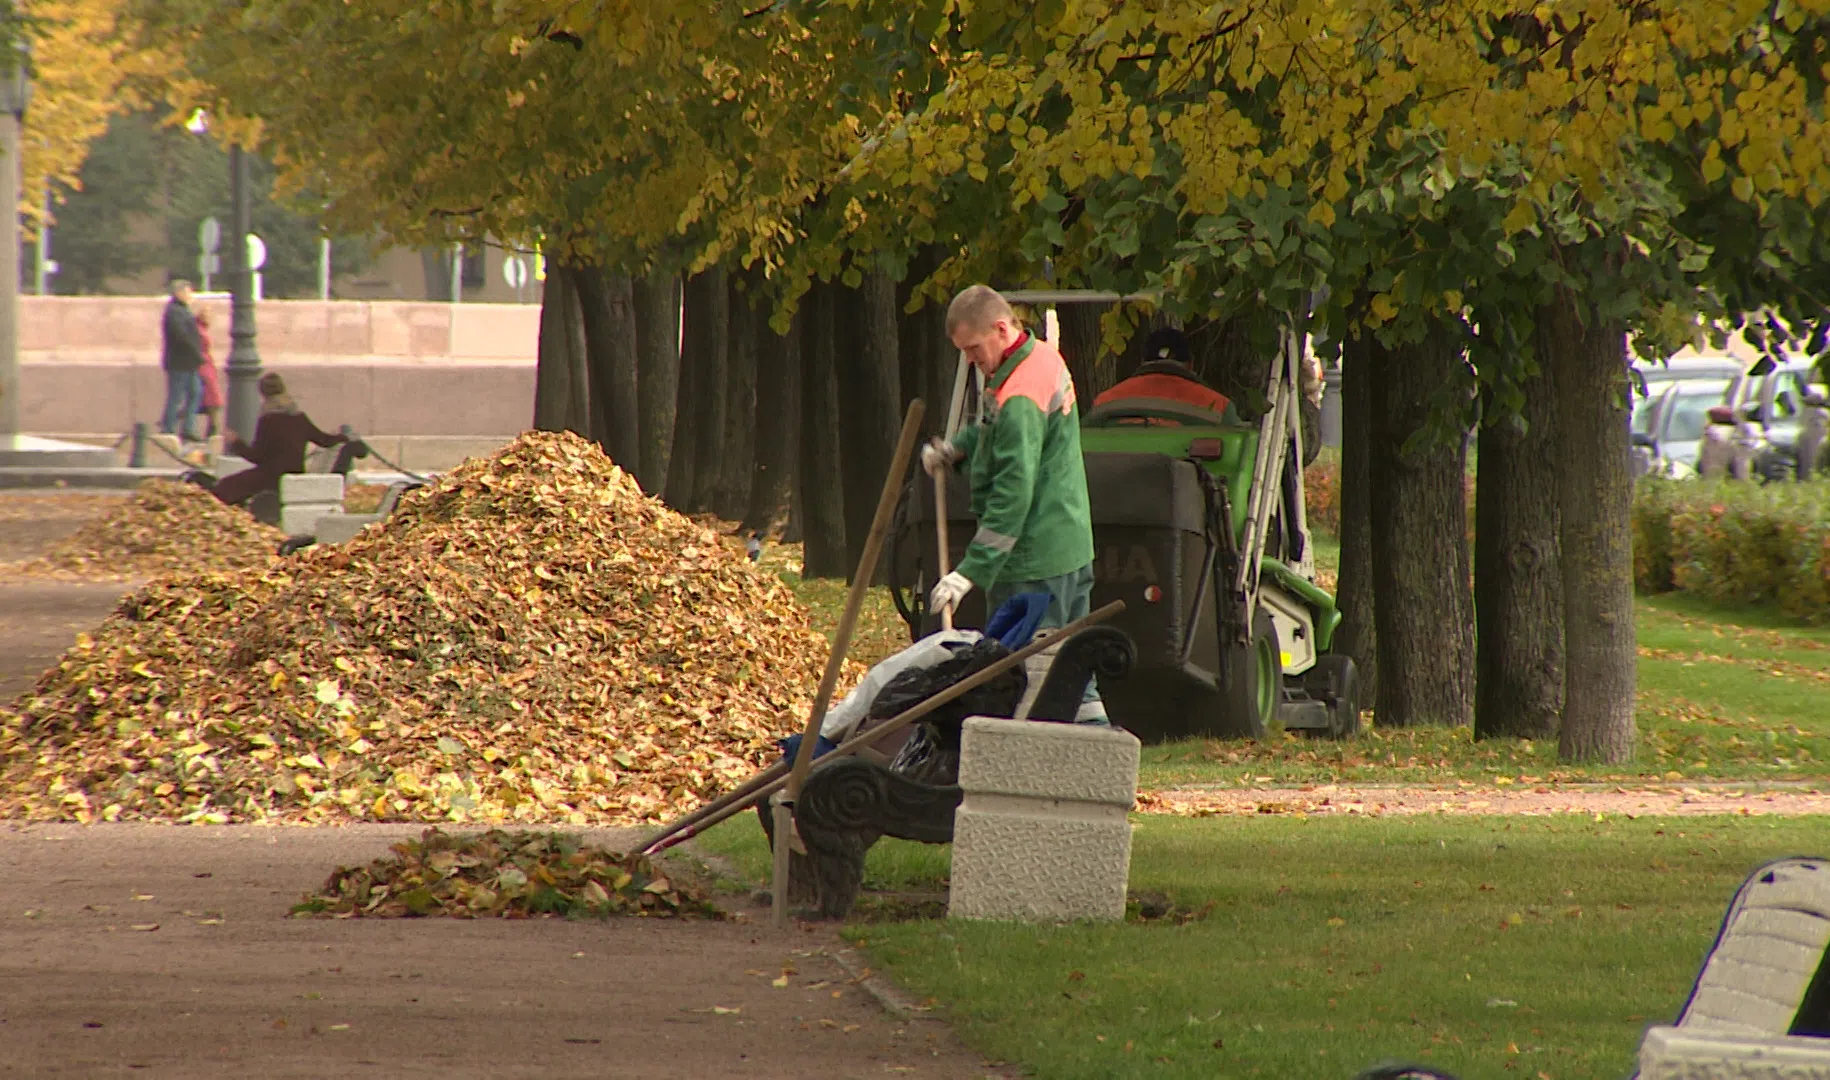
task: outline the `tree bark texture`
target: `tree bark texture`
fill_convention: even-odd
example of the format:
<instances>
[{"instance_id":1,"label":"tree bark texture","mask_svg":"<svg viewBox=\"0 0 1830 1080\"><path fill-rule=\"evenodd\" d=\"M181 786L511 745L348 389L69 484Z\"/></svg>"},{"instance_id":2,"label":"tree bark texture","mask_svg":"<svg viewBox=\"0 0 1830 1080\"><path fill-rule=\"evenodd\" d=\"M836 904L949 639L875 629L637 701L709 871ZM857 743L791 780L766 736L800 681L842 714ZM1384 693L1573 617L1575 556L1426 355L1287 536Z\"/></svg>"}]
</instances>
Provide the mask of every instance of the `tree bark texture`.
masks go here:
<instances>
[{"instance_id":1,"label":"tree bark texture","mask_svg":"<svg viewBox=\"0 0 1830 1080\"><path fill-rule=\"evenodd\" d=\"M802 350L804 313L797 313L785 336L776 333L758 311L757 346L755 452L747 506L742 519L742 530L769 530L782 515L795 495L800 426Z\"/></svg>"},{"instance_id":2,"label":"tree bark texture","mask_svg":"<svg viewBox=\"0 0 1830 1080\"><path fill-rule=\"evenodd\" d=\"M543 294L538 331L534 428L549 431L569 430L590 437L590 397L586 366L586 332L579 295L570 272L561 272L552 275Z\"/></svg>"},{"instance_id":3,"label":"tree bark texture","mask_svg":"<svg viewBox=\"0 0 1830 1080\"><path fill-rule=\"evenodd\" d=\"M901 427L896 283L886 272L868 272L859 288L837 291L838 347L834 360L839 404L840 462L845 504L846 567L851 574L859 564ZM880 560L877 575L881 578L884 566Z\"/></svg>"},{"instance_id":4,"label":"tree bark texture","mask_svg":"<svg viewBox=\"0 0 1830 1080\"><path fill-rule=\"evenodd\" d=\"M708 408L706 396L723 391L724 350L728 343L728 301L726 274L715 268L693 276L684 283L679 375L676 390L676 432L667 475L666 497L669 504L681 512L694 513L704 508L697 500L703 485L703 469L712 463L703 458L708 441L702 427Z\"/></svg>"},{"instance_id":5,"label":"tree bark texture","mask_svg":"<svg viewBox=\"0 0 1830 1080\"><path fill-rule=\"evenodd\" d=\"M1334 638L1334 649L1353 659L1358 675L1357 693L1364 707L1377 700L1378 664L1373 567L1371 470L1373 445L1372 428L1374 392L1370 334L1344 341L1342 376L1342 436L1339 497L1341 526L1339 578L1336 597L1344 618Z\"/></svg>"},{"instance_id":6,"label":"tree bark texture","mask_svg":"<svg viewBox=\"0 0 1830 1080\"><path fill-rule=\"evenodd\" d=\"M958 355L945 334L945 303L927 299L920 309L912 313L906 311L917 287L928 278L941 262L942 254L938 249L925 248L911 259L906 276L897 289L897 303L900 410L905 411L910 402L917 398L924 399L926 407L922 425L923 439L944 433Z\"/></svg>"},{"instance_id":7,"label":"tree bark texture","mask_svg":"<svg viewBox=\"0 0 1830 1080\"><path fill-rule=\"evenodd\" d=\"M1478 438L1474 578L1477 654L1475 736L1543 739L1556 736L1563 699L1563 583L1558 555L1559 524L1554 401L1549 380L1539 373L1521 384L1526 399L1518 417L1494 418L1494 406L1485 406ZM1549 357L1542 346L1537 356Z\"/></svg>"},{"instance_id":8,"label":"tree bark texture","mask_svg":"<svg viewBox=\"0 0 1830 1080\"><path fill-rule=\"evenodd\" d=\"M1267 311L1235 316L1225 320L1192 322L1185 331L1193 366L1204 382L1233 400L1243 419L1250 421L1261 415L1267 400L1265 393L1273 365L1280 357L1279 342L1281 316Z\"/></svg>"},{"instance_id":9,"label":"tree bark texture","mask_svg":"<svg viewBox=\"0 0 1830 1080\"><path fill-rule=\"evenodd\" d=\"M606 273L599 267L579 267L570 275L577 288L582 308L592 405L592 436L614 463L632 472L639 455L638 390L636 332L631 285L628 275Z\"/></svg>"},{"instance_id":10,"label":"tree bark texture","mask_svg":"<svg viewBox=\"0 0 1830 1080\"><path fill-rule=\"evenodd\" d=\"M699 290L702 310L706 312L709 325L702 327L707 339L703 348L697 386L699 394L692 428L696 446L694 482L689 504L696 512L713 509L719 483L723 477L727 417L729 412L729 356L731 345L731 277L723 267L713 267L694 278L708 279Z\"/></svg>"},{"instance_id":11,"label":"tree bark texture","mask_svg":"<svg viewBox=\"0 0 1830 1080\"><path fill-rule=\"evenodd\" d=\"M840 455L840 417L835 375L838 321L835 304L842 292L836 285L816 282L802 299L802 401L798 469L805 578L843 578L848 574L845 511Z\"/></svg>"},{"instance_id":12,"label":"tree bark texture","mask_svg":"<svg viewBox=\"0 0 1830 1080\"><path fill-rule=\"evenodd\" d=\"M1636 634L1634 620L1630 518L1632 492L1627 421L1628 370L1623 329L1581 309L1577 298L1566 292L1539 313L1541 354L1549 357L1549 375L1555 391L1560 527L1559 531L1564 610L1564 705L1558 752L1562 761L1620 763L1633 759L1635 745Z\"/></svg>"},{"instance_id":13,"label":"tree bark texture","mask_svg":"<svg viewBox=\"0 0 1830 1080\"><path fill-rule=\"evenodd\" d=\"M1421 440L1414 447L1406 444L1429 421L1432 399L1444 384L1458 379L1459 343L1439 333L1420 344L1390 350L1375 340L1369 346L1373 379L1371 509L1374 604L1378 652L1377 722L1385 726L1462 725L1472 720L1474 651L1464 479L1465 445L1459 438L1447 445Z\"/></svg>"},{"instance_id":14,"label":"tree bark texture","mask_svg":"<svg viewBox=\"0 0 1830 1080\"><path fill-rule=\"evenodd\" d=\"M753 286L760 283L760 274L752 275L752 289L740 288L744 278L733 274L729 292L729 342L724 398L724 413L719 461L718 480L712 501L715 512L724 520L738 520L745 516L757 448L755 442L757 356L759 347L758 334L769 332L764 324L766 313L752 306L758 295Z\"/></svg>"},{"instance_id":15,"label":"tree bark texture","mask_svg":"<svg viewBox=\"0 0 1830 1080\"><path fill-rule=\"evenodd\" d=\"M1092 406L1094 399L1117 382L1115 359L1106 352L1101 331L1101 319L1115 304L1085 302L1059 305L1056 310L1061 337L1060 347L1074 382L1079 411L1084 415Z\"/></svg>"},{"instance_id":16,"label":"tree bark texture","mask_svg":"<svg viewBox=\"0 0 1830 1080\"><path fill-rule=\"evenodd\" d=\"M635 474L644 492L657 495L664 490L674 438L674 426L679 373L679 329L680 301L675 276L656 272L633 282L633 294L637 322L639 445Z\"/></svg>"}]
</instances>

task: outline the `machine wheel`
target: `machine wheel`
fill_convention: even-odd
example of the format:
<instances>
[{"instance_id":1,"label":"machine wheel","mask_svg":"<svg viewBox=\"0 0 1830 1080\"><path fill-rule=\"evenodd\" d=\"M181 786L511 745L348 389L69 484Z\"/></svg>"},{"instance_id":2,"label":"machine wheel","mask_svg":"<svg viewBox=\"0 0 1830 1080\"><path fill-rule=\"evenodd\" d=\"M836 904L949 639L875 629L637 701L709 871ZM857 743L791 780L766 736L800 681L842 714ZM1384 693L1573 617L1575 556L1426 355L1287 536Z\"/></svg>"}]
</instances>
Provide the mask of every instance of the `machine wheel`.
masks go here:
<instances>
[{"instance_id":1,"label":"machine wheel","mask_svg":"<svg viewBox=\"0 0 1830 1080\"><path fill-rule=\"evenodd\" d=\"M1223 646L1221 654L1221 684L1219 694L1218 711L1228 734L1259 739L1274 723L1282 686L1281 650L1270 614L1261 609L1254 613L1250 642Z\"/></svg>"},{"instance_id":2,"label":"machine wheel","mask_svg":"<svg viewBox=\"0 0 1830 1080\"><path fill-rule=\"evenodd\" d=\"M1330 738L1341 739L1353 738L1361 732L1357 683L1357 670L1351 658L1337 654L1327 654L1317 658L1315 665L1304 677L1305 687L1311 697L1325 701L1329 710L1329 726L1326 733Z\"/></svg>"}]
</instances>

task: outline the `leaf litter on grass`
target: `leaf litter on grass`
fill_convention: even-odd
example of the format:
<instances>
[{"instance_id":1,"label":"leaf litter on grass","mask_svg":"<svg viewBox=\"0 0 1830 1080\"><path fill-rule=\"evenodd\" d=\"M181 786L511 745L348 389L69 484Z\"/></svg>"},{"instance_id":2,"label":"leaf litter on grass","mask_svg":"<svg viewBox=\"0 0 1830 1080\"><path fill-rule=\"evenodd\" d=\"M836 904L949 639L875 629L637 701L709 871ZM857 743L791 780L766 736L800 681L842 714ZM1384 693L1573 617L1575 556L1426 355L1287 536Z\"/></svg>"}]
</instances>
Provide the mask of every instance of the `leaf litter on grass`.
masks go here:
<instances>
[{"instance_id":1,"label":"leaf litter on grass","mask_svg":"<svg viewBox=\"0 0 1830 1080\"><path fill-rule=\"evenodd\" d=\"M154 477L141 482L130 497L121 499L37 558L0 567L9 576L97 580L122 580L166 574L258 568L271 564L284 537L279 530L259 522L243 509L226 506L204 488L179 481Z\"/></svg>"},{"instance_id":2,"label":"leaf litter on grass","mask_svg":"<svg viewBox=\"0 0 1830 1080\"><path fill-rule=\"evenodd\" d=\"M722 918L722 913L697 885L669 878L646 857L613 852L585 843L579 836L557 832L489 830L480 834L454 835L435 828L391 846L391 853L362 867L337 867L321 888L290 909L293 917L388 918L442 916L463 918L604 917L617 915Z\"/></svg>"},{"instance_id":3,"label":"leaf litter on grass","mask_svg":"<svg viewBox=\"0 0 1830 1080\"><path fill-rule=\"evenodd\" d=\"M640 823L691 810L775 759L774 740L804 717L828 651L800 604L776 576L751 566L713 534L650 498L594 445L571 434L528 432L490 458L475 459L403 498L396 513L352 541L239 570L158 579L129 595L109 619L79 641L9 709L0 706L0 813L33 819L206 821L555 821L582 824Z\"/></svg>"}]
</instances>

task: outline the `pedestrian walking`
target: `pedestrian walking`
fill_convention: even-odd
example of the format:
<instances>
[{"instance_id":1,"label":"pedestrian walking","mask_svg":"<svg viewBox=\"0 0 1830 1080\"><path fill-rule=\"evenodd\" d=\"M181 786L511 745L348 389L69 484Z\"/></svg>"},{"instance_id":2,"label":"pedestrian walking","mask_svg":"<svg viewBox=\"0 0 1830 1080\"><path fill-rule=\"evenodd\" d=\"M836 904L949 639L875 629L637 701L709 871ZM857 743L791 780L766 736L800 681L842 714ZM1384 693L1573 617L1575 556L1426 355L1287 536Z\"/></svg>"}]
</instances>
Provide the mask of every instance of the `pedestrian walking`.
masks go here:
<instances>
[{"instance_id":1,"label":"pedestrian walking","mask_svg":"<svg viewBox=\"0 0 1830 1080\"><path fill-rule=\"evenodd\" d=\"M196 315L202 361L199 371L201 388L199 409L206 419L205 439L214 438L219 432L220 417L225 401L222 390L221 376L214 359L207 312L199 311Z\"/></svg>"},{"instance_id":2,"label":"pedestrian walking","mask_svg":"<svg viewBox=\"0 0 1830 1080\"><path fill-rule=\"evenodd\" d=\"M957 568L943 577L929 595L932 611L956 606L974 587L985 590L988 611L995 611L1011 596L1027 593L1047 594L1048 602L1039 630L1056 630L1089 613L1093 580L1094 547L1074 385L1058 349L1024 329L1004 297L986 285L973 285L955 296L946 315L950 340L985 377L986 406L978 423L964 428L950 441L936 438L921 450L922 466L931 474L964 465L978 528ZM1109 723L1095 684L1090 683L1075 720L1099 726Z\"/></svg>"},{"instance_id":3,"label":"pedestrian walking","mask_svg":"<svg viewBox=\"0 0 1830 1080\"><path fill-rule=\"evenodd\" d=\"M164 310L162 322L162 365L166 380L166 393L159 430L162 434L177 435L187 441L196 441L192 419L199 406L202 389L199 371L204 362L202 342L197 321L189 306L193 294L191 282L178 278L170 284L170 297Z\"/></svg>"}]
</instances>

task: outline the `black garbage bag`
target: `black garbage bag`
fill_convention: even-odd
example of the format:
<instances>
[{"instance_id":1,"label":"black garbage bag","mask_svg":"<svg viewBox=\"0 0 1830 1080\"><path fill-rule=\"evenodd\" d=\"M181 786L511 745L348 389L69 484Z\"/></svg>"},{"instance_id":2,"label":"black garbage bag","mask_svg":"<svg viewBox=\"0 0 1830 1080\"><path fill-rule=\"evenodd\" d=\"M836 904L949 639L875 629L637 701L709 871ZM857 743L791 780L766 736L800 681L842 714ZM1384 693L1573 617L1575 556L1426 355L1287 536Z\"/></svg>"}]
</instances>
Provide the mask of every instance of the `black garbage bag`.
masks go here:
<instances>
[{"instance_id":1,"label":"black garbage bag","mask_svg":"<svg viewBox=\"0 0 1830 1080\"><path fill-rule=\"evenodd\" d=\"M963 720L971 716L1010 717L1016 710L1028 683L1022 665L1017 665L987 683L973 689L928 714L897 755L890 768L895 772L928 784L953 784L957 778ZM907 670L894 677L870 704L865 725L892 718L1008 656L1011 651L995 639L985 639L958 650L951 657L933 666Z\"/></svg>"}]
</instances>

